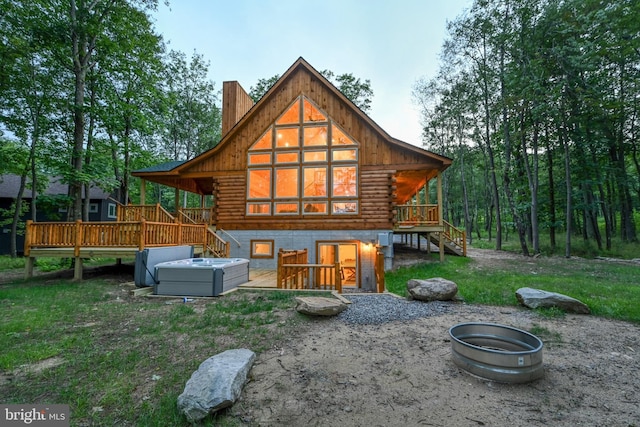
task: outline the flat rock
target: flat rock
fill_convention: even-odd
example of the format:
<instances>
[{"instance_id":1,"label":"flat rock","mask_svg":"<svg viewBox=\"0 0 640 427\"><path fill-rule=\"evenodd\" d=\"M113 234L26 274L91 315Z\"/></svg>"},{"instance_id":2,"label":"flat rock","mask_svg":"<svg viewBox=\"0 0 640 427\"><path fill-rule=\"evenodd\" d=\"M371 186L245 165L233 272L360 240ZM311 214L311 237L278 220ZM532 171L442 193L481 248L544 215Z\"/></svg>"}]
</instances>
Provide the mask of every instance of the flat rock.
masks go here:
<instances>
[{"instance_id":1,"label":"flat rock","mask_svg":"<svg viewBox=\"0 0 640 427\"><path fill-rule=\"evenodd\" d=\"M407 283L407 287L409 298L422 301L446 301L451 300L456 296L458 289L457 284L447 279L436 277L438 278L422 279L410 279Z\"/></svg>"},{"instance_id":2,"label":"flat rock","mask_svg":"<svg viewBox=\"0 0 640 427\"><path fill-rule=\"evenodd\" d=\"M580 314L590 314L590 310L588 306L582 302L573 298L562 294L531 288L524 287L526 288L521 288L516 291L516 297L521 304L529 308L549 308L556 307L568 312Z\"/></svg>"},{"instance_id":3,"label":"flat rock","mask_svg":"<svg viewBox=\"0 0 640 427\"><path fill-rule=\"evenodd\" d=\"M346 304L336 299L324 297L296 297L295 299L297 303L296 310L302 314L314 316L334 316L342 312L347 308Z\"/></svg>"},{"instance_id":4,"label":"flat rock","mask_svg":"<svg viewBox=\"0 0 640 427\"><path fill-rule=\"evenodd\" d=\"M234 349L223 352L211 357L203 362L187 382L184 391L177 399L178 407L190 422L196 422L221 409L231 406L238 399L245 384L249 372L255 359L255 353L247 349Z\"/></svg>"}]
</instances>

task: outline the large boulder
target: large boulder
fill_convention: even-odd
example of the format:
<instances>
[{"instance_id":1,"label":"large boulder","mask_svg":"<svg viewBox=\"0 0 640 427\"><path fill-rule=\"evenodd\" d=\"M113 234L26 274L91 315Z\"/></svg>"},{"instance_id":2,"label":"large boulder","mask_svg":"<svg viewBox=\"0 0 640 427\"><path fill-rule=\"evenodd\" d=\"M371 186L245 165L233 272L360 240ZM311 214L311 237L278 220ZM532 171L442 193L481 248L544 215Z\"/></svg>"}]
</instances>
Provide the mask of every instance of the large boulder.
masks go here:
<instances>
[{"instance_id":1,"label":"large boulder","mask_svg":"<svg viewBox=\"0 0 640 427\"><path fill-rule=\"evenodd\" d=\"M580 314L589 314L590 310L588 306L582 302L573 298L562 294L536 289L525 287L526 288L521 288L516 291L516 297L521 304L529 308L549 308L556 307L568 312Z\"/></svg>"},{"instance_id":2,"label":"large boulder","mask_svg":"<svg viewBox=\"0 0 640 427\"><path fill-rule=\"evenodd\" d=\"M238 399L247 379L248 374L256 357L253 351L246 349L232 349L211 357L203 362L187 382L184 391L178 398L178 407L191 422L199 421L211 413L230 406Z\"/></svg>"},{"instance_id":3,"label":"large boulder","mask_svg":"<svg viewBox=\"0 0 640 427\"><path fill-rule=\"evenodd\" d=\"M423 279L410 279L407 283L407 287L409 298L422 301L446 301L451 300L456 296L458 289L456 283L446 279L437 277L439 278Z\"/></svg>"},{"instance_id":4,"label":"large boulder","mask_svg":"<svg viewBox=\"0 0 640 427\"><path fill-rule=\"evenodd\" d=\"M336 299L324 297L296 297L295 299L297 303L296 310L302 314L314 316L334 316L340 313L346 309L347 305L341 301Z\"/></svg>"}]
</instances>

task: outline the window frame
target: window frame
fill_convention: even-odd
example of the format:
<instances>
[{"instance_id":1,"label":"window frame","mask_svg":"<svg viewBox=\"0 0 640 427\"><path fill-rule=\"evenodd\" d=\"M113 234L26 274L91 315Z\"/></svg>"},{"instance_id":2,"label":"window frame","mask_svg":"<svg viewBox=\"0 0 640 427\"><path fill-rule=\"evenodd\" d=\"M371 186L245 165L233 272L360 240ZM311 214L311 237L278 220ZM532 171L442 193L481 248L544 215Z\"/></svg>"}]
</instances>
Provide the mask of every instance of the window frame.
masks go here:
<instances>
[{"instance_id":1,"label":"window frame","mask_svg":"<svg viewBox=\"0 0 640 427\"><path fill-rule=\"evenodd\" d=\"M311 100L302 94L297 97L260 136L249 148L247 154L247 169L246 216L263 216L279 217L286 216L297 217L309 215L322 216L360 215L360 144L355 140ZM321 169L325 172L324 195L305 195L305 173L306 169ZM284 194L278 194L278 174L287 169L297 170L296 195L289 191ZM261 170L270 171L270 178L268 196L261 197L251 196L252 175L256 181L259 176L255 173ZM326 139L323 144L306 145L305 136L320 130L326 131ZM297 137L295 144L291 140L289 145L278 144L278 136L280 131L291 132L295 130ZM335 177L341 167L353 170L353 177L339 182ZM306 120L304 114L306 104L316 110L322 120ZM290 113L286 123L277 123L295 107L300 121L295 123L288 120L295 115ZM250 163L251 157L261 155L270 155L270 163ZM278 208L288 204L297 205L297 210L289 212L278 212ZM335 159L341 152L347 153L348 159ZM297 161L279 161L288 154ZM256 210L264 210L269 212L251 212L253 206L261 206ZM333 143L334 131L342 143ZM264 148L270 144L264 140L269 134L271 138L270 148ZM340 195L339 186L348 191ZM290 182L288 178L281 179L281 184ZM323 160L305 159L318 156ZM356 210L348 209L352 204ZM260 147L254 148L260 142ZM304 211L307 207L312 210Z\"/></svg>"},{"instance_id":2,"label":"window frame","mask_svg":"<svg viewBox=\"0 0 640 427\"><path fill-rule=\"evenodd\" d=\"M250 242L250 258L255 259L273 259L275 255L275 251L274 249L275 245L275 241L272 239L251 239ZM266 244L270 250L268 254L256 253L256 244Z\"/></svg>"}]
</instances>

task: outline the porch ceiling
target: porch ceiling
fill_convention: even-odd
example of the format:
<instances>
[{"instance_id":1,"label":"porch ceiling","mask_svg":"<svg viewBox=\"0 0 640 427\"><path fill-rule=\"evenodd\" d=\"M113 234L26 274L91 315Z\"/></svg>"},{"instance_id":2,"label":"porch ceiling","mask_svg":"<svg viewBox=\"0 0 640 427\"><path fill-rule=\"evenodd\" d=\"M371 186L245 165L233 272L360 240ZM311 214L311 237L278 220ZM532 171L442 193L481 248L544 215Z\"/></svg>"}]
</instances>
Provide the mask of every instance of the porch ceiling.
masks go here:
<instances>
[{"instance_id":1,"label":"porch ceiling","mask_svg":"<svg viewBox=\"0 0 640 427\"><path fill-rule=\"evenodd\" d=\"M396 203L401 204L405 204L423 188L426 183L437 175L437 170L431 170L427 171L423 170L407 170L405 171L398 171L396 174L396 192L397 194Z\"/></svg>"},{"instance_id":2,"label":"porch ceiling","mask_svg":"<svg viewBox=\"0 0 640 427\"><path fill-rule=\"evenodd\" d=\"M177 176L163 175L138 175L143 179L147 181L159 184L189 192L199 194L211 194L212 188L212 178L203 178L199 179L187 178L182 178Z\"/></svg>"}]
</instances>

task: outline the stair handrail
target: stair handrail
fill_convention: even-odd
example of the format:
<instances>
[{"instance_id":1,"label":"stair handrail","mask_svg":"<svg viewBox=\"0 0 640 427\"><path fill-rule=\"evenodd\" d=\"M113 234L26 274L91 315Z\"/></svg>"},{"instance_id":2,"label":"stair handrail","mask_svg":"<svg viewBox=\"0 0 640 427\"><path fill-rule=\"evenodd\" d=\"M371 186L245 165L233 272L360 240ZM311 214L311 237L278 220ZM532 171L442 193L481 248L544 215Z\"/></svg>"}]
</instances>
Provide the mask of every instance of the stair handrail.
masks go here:
<instances>
[{"instance_id":1,"label":"stair handrail","mask_svg":"<svg viewBox=\"0 0 640 427\"><path fill-rule=\"evenodd\" d=\"M187 220L193 224L197 225L198 223L196 222L182 211L183 210L179 209L178 212L181 216L187 218Z\"/></svg>"},{"instance_id":2,"label":"stair handrail","mask_svg":"<svg viewBox=\"0 0 640 427\"><path fill-rule=\"evenodd\" d=\"M221 232L225 234L232 240L236 243L238 247L241 247L241 243L228 232L225 230L221 228L217 228L216 230Z\"/></svg>"},{"instance_id":3,"label":"stair handrail","mask_svg":"<svg viewBox=\"0 0 640 427\"><path fill-rule=\"evenodd\" d=\"M229 243L227 242L219 236L215 232L208 228L205 228L207 233L206 236L212 236L214 240L210 243L209 238L206 238L205 245L208 250L218 257L228 258L230 253ZM209 244L213 242L213 246Z\"/></svg>"},{"instance_id":4,"label":"stair handrail","mask_svg":"<svg viewBox=\"0 0 640 427\"><path fill-rule=\"evenodd\" d=\"M447 221L443 220L444 230L444 234L448 241L462 249L463 256L467 257L466 256L467 252L466 231L458 228L453 225Z\"/></svg>"}]
</instances>

